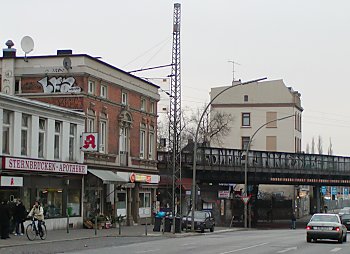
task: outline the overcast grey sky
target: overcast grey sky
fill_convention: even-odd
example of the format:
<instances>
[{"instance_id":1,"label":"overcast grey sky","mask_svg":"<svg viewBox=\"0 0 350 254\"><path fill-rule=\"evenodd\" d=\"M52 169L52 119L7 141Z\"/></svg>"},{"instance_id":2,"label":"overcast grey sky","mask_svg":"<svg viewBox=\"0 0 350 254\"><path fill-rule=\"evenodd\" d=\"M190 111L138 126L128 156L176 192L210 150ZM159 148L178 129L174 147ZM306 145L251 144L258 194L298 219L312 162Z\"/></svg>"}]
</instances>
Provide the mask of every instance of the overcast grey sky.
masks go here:
<instances>
[{"instance_id":1,"label":"overcast grey sky","mask_svg":"<svg viewBox=\"0 0 350 254\"><path fill-rule=\"evenodd\" d=\"M264 77L271 79L283 79L287 86L291 86L302 94L303 116L303 148L314 137L323 136L323 151L327 151L330 137L332 139L334 154L350 156L349 144L350 140L349 86L348 73L350 54L350 1L344 0L195 0L180 1L160 0L63 0L59 1L29 0L14 0L1 2L0 29L0 42L3 48L5 41L12 38L18 51L17 55L23 55L20 45L21 38L28 34L35 40L35 49L30 55L55 54L57 49L72 48L74 53L84 53L94 56L100 56L105 61L127 71L141 68L167 64L171 63L173 3L181 2L181 34L183 106L200 106L206 101L211 87L229 85L232 79L232 65L227 60L233 60L241 64L235 67L236 71L235 76L243 81ZM138 76L152 78L160 78L170 74L171 70L166 68L155 71L139 72Z\"/></svg>"}]
</instances>

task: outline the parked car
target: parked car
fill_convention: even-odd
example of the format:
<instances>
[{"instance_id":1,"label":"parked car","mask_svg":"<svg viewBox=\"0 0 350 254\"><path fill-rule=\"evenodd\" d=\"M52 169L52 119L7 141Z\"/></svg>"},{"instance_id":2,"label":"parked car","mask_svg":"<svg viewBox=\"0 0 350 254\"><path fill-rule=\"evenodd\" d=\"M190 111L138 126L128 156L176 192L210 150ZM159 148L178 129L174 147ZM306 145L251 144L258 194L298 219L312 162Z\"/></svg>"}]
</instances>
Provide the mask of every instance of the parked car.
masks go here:
<instances>
[{"instance_id":1,"label":"parked car","mask_svg":"<svg viewBox=\"0 0 350 254\"><path fill-rule=\"evenodd\" d=\"M215 222L214 218L212 217L211 212L203 211L195 211L194 214L194 226L195 230L200 230L203 234L204 230L209 228L210 232L214 232ZM189 229L191 229L191 220L192 222L191 212L185 217L183 217L182 224L182 230Z\"/></svg>"},{"instance_id":2,"label":"parked car","mask_svg":"<svg viewBox=\"0 0 350 254\"><path fill-rule=\"evenodd\" d=\"M319 213L313 215L307 225L306 230L306 238L307 242L311 242L312 240L316 241L319 239L326 239L337 240L339 244L347 241L347 229L342 223L339 215L335 214L327 214Z\"/></svg>"},{"instance_id":3,"label":"parked car","mask_svg":"<svg viewBox=\"0 0 350 254\"><path fill-rule=\"evenodd\" d=\"M346 207L342 208L338 213L340 217L341 216L344 214L350 214L350 207Z\"/></svg>"},{"instance_id":4,"label":"parked car","mask_svg":"<svg viewBox=\"0 0 350 254\"><path fill-rule=\"evenodd\" d=\"M350 214L343 214L341 217L342 224L346 226L347 230L350 230Z\"/></svg>"}]
</instances>

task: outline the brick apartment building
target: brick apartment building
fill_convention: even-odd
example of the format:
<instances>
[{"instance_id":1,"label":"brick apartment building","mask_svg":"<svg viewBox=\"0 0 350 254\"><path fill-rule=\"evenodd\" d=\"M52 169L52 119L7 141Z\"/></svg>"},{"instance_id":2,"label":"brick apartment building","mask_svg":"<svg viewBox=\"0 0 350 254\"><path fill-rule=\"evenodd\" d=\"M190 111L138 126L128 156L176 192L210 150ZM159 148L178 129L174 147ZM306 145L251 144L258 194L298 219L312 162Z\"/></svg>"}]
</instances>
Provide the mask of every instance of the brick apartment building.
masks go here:
<instances>
[{"instance_id":1,"label":"brick apartment building","mask_svg":"<svg viewBox=\"0 0 350 254\"><path fill-rule=\"evenodd\" d=\"M15 49L10 46L2 51L4 56L0 59L1 77L1 92L53 104L73 110L83 112L85 116L85 132L97 138L95 151L84 151L84 162L88 167L88 173L84 178L83 194L84 218L91 217L98 213L111 216L126 215L128 226L138 222L143 218L151 217L156 204L156 190L159 180L156 159L157 103L159 99L158 86L128 73L96 58L85 54L74 54L69 50L58 50L56 55L21 57L17 57Z\"/></svg>"}]
</instances>

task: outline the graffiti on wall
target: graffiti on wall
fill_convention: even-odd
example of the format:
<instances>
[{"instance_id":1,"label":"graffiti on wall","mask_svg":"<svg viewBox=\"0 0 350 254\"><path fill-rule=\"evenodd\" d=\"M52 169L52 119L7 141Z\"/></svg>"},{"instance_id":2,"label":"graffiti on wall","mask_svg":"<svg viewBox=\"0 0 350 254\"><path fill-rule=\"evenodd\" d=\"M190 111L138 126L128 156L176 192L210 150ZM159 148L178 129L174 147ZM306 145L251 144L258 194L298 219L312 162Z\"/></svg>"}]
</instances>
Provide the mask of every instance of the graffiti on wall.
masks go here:
<instances>
[{"instance_id":1,"label":"graffiti on wall","mask_svg":"<svg viewBox=\"0 0 350 254\"><path fill-rule=\"evenodd\" d=\"M41 84L41 85L43 89L44 93L57 93L55 92L64 93L77 93L81 92L81 88L77 86L75 86L75 78L73 77L55 77L47 78L49 77L45 77L37 82Z\"/></svg>"}]
</instances>

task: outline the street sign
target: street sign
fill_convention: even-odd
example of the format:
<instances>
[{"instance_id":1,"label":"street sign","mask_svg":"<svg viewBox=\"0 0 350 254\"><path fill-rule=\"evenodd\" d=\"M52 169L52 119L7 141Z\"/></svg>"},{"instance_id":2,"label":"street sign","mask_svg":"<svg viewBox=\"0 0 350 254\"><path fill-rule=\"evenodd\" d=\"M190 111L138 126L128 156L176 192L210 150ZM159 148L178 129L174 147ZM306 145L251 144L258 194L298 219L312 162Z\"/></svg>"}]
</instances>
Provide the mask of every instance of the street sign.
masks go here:
<instances>
[{"instance_id":1,"label":"street sign","mask_svg":"<svg viewBox=\"0 0 350 254\"><path fill-rule=\"evenodd\" d=\"M250 196L242 196L241 198L245 205L246 204L249 202L250 198Z\"/></svg>"},{"instance_id":2,"label":"street sign","mask_svg":"<svg viewBox=\"0 0 350 254\"><path fill-rule=\"evenodd\" d=\"M230 196L230 191L226 190L222 190L224 191L218 191L218 198L229 198Z\"/></svg>"}]
</instances>

